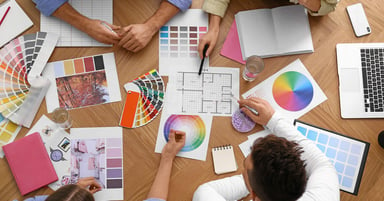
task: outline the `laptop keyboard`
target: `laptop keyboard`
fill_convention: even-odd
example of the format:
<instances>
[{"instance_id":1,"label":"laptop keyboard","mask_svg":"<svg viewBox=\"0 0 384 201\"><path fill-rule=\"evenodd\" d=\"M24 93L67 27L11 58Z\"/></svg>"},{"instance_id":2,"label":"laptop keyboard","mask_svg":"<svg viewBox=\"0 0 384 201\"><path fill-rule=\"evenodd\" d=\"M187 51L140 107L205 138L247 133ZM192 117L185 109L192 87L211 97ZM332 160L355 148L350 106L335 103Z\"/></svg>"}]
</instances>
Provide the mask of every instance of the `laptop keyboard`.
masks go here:
<instances>
[{"instance_id":1,"label":"laptop keyboard","mask_svg":"<svg viewBox=\"0 0 384 201\"><path fill-rule=\"evenodd\" d=\"M365 112L384 112L383 102L384 104L384 99L383 95L384 91L384 49L380 48L374 49L360 49L362 66L363 80L364 92L365 108Z\"/></svg>"}]
</instances>

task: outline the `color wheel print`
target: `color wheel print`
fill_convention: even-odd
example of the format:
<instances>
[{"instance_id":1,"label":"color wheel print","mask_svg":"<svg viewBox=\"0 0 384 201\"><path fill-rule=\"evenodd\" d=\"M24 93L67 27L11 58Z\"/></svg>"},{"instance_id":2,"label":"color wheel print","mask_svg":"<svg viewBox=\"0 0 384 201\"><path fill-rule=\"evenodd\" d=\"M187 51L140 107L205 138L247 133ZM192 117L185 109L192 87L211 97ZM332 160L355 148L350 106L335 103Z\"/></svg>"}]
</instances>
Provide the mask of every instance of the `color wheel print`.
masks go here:
<instances>
[{"instance_id":1,"label":"color wheel print","mask_svg":"<svg viewBox=\"0 0 384 201\"><path fill-rule=\"evenodd\" d=\"M277 77L273 85L272 92L274 99L279 106L289 111L298 111L303 109L309 105L313 99L314 91L313 87L309 79L304 75L298 72L294 71L289 71L284 73Z\"/></svg>"},{"instance_id":2,"label":"color wheel print","mask_svg":"<svg viewBox=\"0 0 384 201\"><path fill-rule=\"evenodd\" d=\"M187 152L192 151L198 148L203 142L205 138L206 134L206 130L205 125L203 121L199 116L193 115L173 115L169 116L165 123L164 128L164 136L167 142L169 139L169 133L171 129L184 131L186 134L186 139L185 146L180 150L183 152Z\"/></svg>"}]
</instances>

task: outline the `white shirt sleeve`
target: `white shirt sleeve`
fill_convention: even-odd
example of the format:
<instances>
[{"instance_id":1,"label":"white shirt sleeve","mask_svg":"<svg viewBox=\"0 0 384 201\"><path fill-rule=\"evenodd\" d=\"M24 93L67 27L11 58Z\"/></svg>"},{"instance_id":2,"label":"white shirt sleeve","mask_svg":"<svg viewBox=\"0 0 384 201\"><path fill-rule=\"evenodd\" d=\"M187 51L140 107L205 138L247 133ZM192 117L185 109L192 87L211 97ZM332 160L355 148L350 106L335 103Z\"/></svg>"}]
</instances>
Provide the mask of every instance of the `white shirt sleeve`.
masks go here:
<instances>
[{"instance_id":1,"label":"white shirt sleeve","mask_svg":"<svg viewBox=\"0 0 384 201\"><path fill-rule=\"evenodd\" d=\"M199 186L195 192L193 196L193 201L232 201L240 199L248 195L249 193L246 186L242 175L236 175L229 177L225 178L208 182Z\"/></svg>"},{"instance_id":2,"label":"white shirt sleeve","mask_svg":"<svg viewBox=\"0 0 384 201\"><path fill-rule=\"evenodd\" d=\"M282 118L276 111L266 126L271 132L277 136L286 138L286 139L297 142L303 149L302 158L306 164L306 170L308 178L306 189L299 201L340 201L340 195L338 177L335 168L325 155L318 149L314 143L306 138L297 131L294 126L289 123Z\"/></svg>"}]
</instances>

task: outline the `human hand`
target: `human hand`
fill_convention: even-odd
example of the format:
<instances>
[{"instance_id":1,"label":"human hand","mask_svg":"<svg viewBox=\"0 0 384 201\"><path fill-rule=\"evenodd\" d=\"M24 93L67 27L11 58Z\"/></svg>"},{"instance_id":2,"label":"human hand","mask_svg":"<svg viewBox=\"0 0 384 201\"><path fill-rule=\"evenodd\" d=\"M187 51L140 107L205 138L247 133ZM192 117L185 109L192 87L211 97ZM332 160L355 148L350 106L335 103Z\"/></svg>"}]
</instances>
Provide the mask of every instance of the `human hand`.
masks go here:
<instances>
[{"instance_id":1,"label":"human hand","mask_svg":"<svg viewBox=\"0 0 384 201\"><path fill-rule=\"evenodd\" d=\"M83 24L85 25L78 28L89 35L89 36L102 43L109 44L116 44L120 41L121 37L116 33L122 28L118 26L101 21L99 20L89 19ZM110 30L102 24L103 23L109 26L113 31Z\"/></svg>"},{"instance_id":2,"label":"human hand","mask_svg":"<svg viewBox=\"0 0 384 201\"><path fill-rule=\"evenodd\" d=\"M85 178L80 178L77 183L77 185L81 187L86 189L87 190L92 193L95 193L101 190L102 188L100 184L98 183L94 177L83 177Z\"/></svg>"},{"instance_id":3,"label":"human hand","mask_svg":"<svg viewBox=\"0 0 384 201\"><path fill-rule=\"evenodd\" d=\"M275 111L267 101L263 99L255 97L251 97L253 98L239 100L239 103L242 108L240 109L255 122L261 125L266 125L271 118ZM245 107L243 107L245 105L254 109L258 112L258 115L256 115L248 109Z\"/></svg>"},{"instance_id":4,"label":"human hand","mask_svg":"<svg viewBox=\"0 0 384 201\"><path fill-rule=\"evenodd\" d=\"M122 38L118 44L120 46L132 52L137 52L142 49L149 43L153 36L157 31L155 27L148 24L135 24L124 27L119 33L119 34Z\"/></svg>"},{"instance_id":5,"label":"human hand","mask_svg":"<svg viewBox=\"0 0 384 201\"><path fill-rule=\"evenodd\" d=\"M319 10L321 6L321 0L298 0L299 4L300 4L312 11L316 12L319 11Z\"/></svg>"},{"instance_id":6,"label":"human hand","mask_svg":"<svg viewBox=\"0 0 384 201\"><path fill-rule=\"evenodd\" d=\"M169 135L168 143L165 145L162 151L162 158L174 159L176 155L182 148L185 144L186 136L185 132L181 131L176 131L171 129Z\"/></svg>"},{"instance_id":7,"label":"human hand","mask_svg":"<svg viewBox=\"0 0 384 201\"><path fill-rule=\"evenodd\" d=\"M202 36L199 40L198 50L200 58L201 59L204 57L208 57L211 53L216 45L217 39L219 32L218 30L209 30L207 33ZM208 45L208 48L206 54L207 55L203 55L203 50L205 45Z\"/></svg>"}]
</instances>

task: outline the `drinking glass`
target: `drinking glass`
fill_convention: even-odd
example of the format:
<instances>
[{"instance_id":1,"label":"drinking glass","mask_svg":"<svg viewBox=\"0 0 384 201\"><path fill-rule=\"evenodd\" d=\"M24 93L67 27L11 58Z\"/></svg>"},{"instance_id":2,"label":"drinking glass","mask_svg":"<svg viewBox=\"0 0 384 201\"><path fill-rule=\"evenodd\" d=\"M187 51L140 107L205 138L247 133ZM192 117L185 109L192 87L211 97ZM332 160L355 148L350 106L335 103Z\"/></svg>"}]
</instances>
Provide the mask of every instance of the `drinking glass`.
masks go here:
<instances>
[{"instance_id":1,"label":"drinking glass","mask_svg":"<svg viewBox=\"0 0 384 201\"><path fill-rule=\"evenodd\" d=\"M251 81L255 80L256 76L264 69L264 63L261 57L257 56L258 55L254 55L247 58L246 62L242 75L243 79L247 81Z\"/></svg>"}]
</instances>

